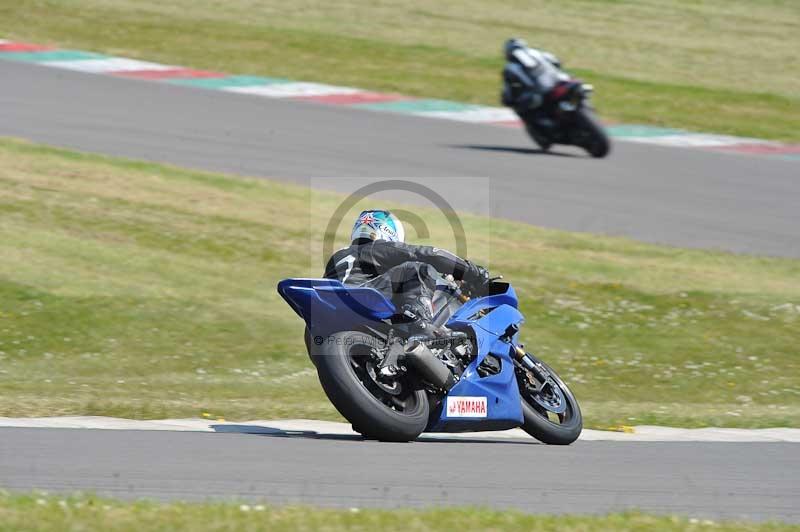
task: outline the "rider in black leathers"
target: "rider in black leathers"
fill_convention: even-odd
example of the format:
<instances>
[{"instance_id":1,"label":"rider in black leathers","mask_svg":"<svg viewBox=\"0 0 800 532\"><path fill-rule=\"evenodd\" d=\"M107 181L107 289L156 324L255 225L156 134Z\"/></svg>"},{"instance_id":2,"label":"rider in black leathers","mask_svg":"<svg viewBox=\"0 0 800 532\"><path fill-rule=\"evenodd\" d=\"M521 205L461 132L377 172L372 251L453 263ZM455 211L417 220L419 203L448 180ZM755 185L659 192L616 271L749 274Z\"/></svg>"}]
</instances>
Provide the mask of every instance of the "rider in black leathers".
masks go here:
<instances>
[{"instance_id":1,"label":"rider in black leathers","mask_svg":"<svg viewBox=\"0 0 800 532\"><path fill-rule=\"evenodd\" d=\"M450 274L457 280L463 280L473 287L484 287L490 279L487 270L444 250L429 246L408 245L403 242L404 232L401 222L388 211L370 210L361 213L353 228L351 245L334 253L327 263L324 277L342 281L345 285L371 287L379 290L388 298L409 318L413 321L416 329L429 332L432 315L431 300L438 276Z\"/></svg>"},{"instance_id":2,"label":"rider in black leathers","mask_svg":"<svg viewBox=\"0 0 800 532\"><path fill-rule=\"evenodd\" d=\"M569 78L562 70L560 62L553 54L528 47L524 40L513 38L506 41L504 48L505 56L507 62L503 71L503 90L501 96L501 100L504 105L511 107L523 118L530 115L540 108L546 99L547 95L560 81Z\"/></svg>"}]
</instances>

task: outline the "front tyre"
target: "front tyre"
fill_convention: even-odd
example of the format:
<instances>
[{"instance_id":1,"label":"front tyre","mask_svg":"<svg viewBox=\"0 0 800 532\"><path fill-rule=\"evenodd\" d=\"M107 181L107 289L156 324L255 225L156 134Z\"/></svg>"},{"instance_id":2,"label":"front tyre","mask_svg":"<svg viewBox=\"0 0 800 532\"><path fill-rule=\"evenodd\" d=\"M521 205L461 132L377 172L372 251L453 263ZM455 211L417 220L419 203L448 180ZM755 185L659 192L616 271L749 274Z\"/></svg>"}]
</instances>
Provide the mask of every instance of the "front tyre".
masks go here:
<instances>
[{"instance_id":1,"label":"front tyre","mask_svg":"<svg viewBox=\"0 0 800 532\"><path fill-rule=\"evenodd\" d=\"M585 149L593 158L603 158L610 152L611 146L610 140L605 130L590 110L584 107L578 110L576 113L574 140L575 144Z\"/></svg>"},{"instance_id":2,"label":"front tyre","mask_svg":"<svg viewBox=\"0 0 800 532\"><path fill-rule=\"evenodd\" d=\"M366 437L386 441L407 442L415 439L425 430L429 415L429 402L426 392L418 387L406 377L387 382L378 378L373 350L380 345L380 340L368 334L355 331L343 331L326 337L324 342L316 351L314 356L320 382L328 398L336 408L352 425L354 429Z\"/></svg>"},{"instance_id":3,"label":"front tyre","mask_svg":"<svg viewBox=\"0 0 800 532\"><path fill-rule=\"evenodd\" d=\"M576 441L582 430L582 415L577 401L569 388L549 366L528 354L549 375L546 382L542 387L528 380L526 370L517 366L517 380L522 401L523 421L522 427L524 431L543 443L556 445L568 445Z\"/></svg>"}]
</instances>

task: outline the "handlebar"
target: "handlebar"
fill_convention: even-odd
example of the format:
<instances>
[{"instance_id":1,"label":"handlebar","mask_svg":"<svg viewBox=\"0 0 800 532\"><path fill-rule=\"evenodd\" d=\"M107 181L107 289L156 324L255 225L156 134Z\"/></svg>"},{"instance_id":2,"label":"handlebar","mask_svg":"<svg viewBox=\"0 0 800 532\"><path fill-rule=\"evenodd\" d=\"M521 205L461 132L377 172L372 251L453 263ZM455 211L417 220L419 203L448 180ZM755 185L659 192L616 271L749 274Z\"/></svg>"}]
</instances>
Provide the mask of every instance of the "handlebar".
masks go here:
<instances>
[{"instance_id":1,"label":"handlebar","mask_svg":"<svg viewBox=\"0 0 800 532\"><path fill-rule=\"evenodd\" d=\"M452 275L449 274L444 277L454 291L454 293L461 303L465 303L471 299L470 295L467 294L463 291L466 284L463 280L456 281ZM503 279L503 275L497 275L499 276L490 277L488 281L492 283ZM468 285L466 289L469 289Z\"/></svg>"}]
</instances>

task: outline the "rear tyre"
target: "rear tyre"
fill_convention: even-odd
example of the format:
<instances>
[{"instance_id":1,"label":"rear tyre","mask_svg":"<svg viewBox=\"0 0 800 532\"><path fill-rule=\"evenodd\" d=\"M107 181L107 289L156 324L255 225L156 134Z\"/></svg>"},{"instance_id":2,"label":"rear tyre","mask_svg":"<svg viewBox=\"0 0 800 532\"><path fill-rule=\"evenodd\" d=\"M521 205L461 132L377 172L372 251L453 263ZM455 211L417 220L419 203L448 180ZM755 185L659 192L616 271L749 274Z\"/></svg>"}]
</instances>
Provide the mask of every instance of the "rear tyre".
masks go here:
<instances>
[{"instance_id":1,"label":"rear tyre","mask_svg":"<svg viewBox=\"0 0 800 532\"><path fill-rule=\"evenodd\" d=\"M611 146L610 140L605 130L590 110L583 108L577 111L576 122L575 126L577 130L576 135L576 144L585 149L593 158L603 158L610 152Z\"/></svg>"},{"instance_id":2,"label":"rear tyre","mask_svg":"<svg viewBox=\"0 0 800 532\"><path fill-rule=\"evenodd\" d=\"M310 359L316 368L318 355L319 347L317 346L314 338L313 339L310 331L308 327L306 327L304 333L304 339L307 350L308 355Z\"/></svg>"},{"instance_id":3,"label":"rear tyre","mask_svg":"<svg viewBox=\"0 0 800 532\"><path fill-rule=\"evenodd\" d=\"M526 128L527 132L531 138L537 145L541 150L545 152L549 151L550 147L552 146L552 142L545 136L538 132L535 128L530 126L531 125L526 124Z\"/></svg>"},{"instance_id":4,"label":"rear tyre","mask_svg":"<svg viewBox=\"0 0 800 532\"><path fill-rule=\"evenodd\" d=\"M535 397L521 382L521 377L517 376L522 401L523 421L522 429L541 442L554 445L568 445L576 441L582 430L582 415L577 401L569 388L553 370L543 362L537 360L550 374L550 383L555 393L551 393L551 397ZM562 413L556 414L548 411L547 404L548 400L557 399L564 402L565 407Z\"/></svg>"},{"instance_id":5,"label":"rear tyre","mask_svg":"<svg viewBox=\"0 0 800 532\"><path fill-rule=\"evenodd\" d=\"M418 388L405 377L388 383L376 379L376 368L370 351L381 341L367 334L355 331L346 331L333 334L326 338L324 344L315 349L315 359L320 382L328 398L336 408L352 425L355 430L368 438L386 441L404 442L414 440L425 430L429 415L429 404L426 392Z\"/></svg>"}]
</instances>

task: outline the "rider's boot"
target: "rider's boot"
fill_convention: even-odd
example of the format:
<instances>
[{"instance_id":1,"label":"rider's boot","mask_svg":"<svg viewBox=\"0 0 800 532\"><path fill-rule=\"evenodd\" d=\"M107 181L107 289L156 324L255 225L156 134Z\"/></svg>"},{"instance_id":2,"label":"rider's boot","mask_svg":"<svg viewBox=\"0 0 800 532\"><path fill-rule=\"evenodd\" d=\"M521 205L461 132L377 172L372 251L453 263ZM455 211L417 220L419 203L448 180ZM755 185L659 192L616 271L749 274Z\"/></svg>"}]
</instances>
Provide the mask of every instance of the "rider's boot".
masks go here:
<instances>
[{"instance_id":1,"label":"rider's boot","mask_svg":"<svg viewBox=\"0 0 800 532\"><path fill-rule=\"evenodd\" d=\"M433 324L433 316L432 303L430 298L426 296L420 296L414 302L405 304L402 309L404 315L410 319L409 330L412 335L417 335L432 336L436 335L438 330Z\"/></svg>"}]
</instances>

